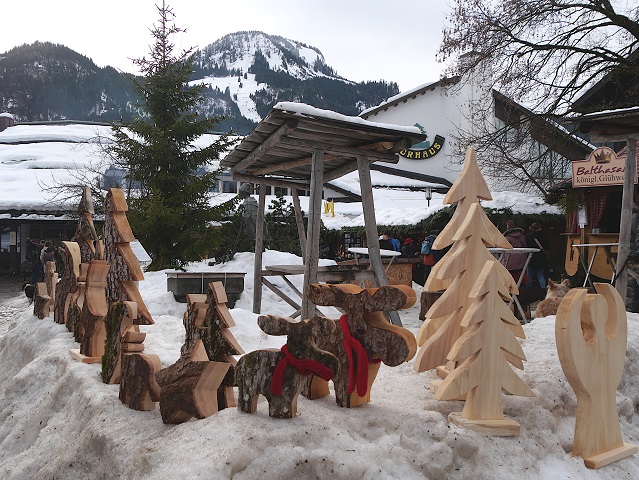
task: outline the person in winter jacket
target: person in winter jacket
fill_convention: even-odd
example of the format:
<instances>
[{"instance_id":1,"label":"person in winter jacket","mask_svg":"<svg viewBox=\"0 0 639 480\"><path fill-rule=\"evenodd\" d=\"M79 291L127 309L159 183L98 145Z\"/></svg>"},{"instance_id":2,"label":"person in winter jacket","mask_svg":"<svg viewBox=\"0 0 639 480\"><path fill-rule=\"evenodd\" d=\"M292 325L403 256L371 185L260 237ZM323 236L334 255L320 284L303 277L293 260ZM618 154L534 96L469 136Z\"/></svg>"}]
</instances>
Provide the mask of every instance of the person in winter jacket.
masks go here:
<instances>
[{"instance_id":1,"label":"person in winter jacket","mask_svg":"<svg viewBox=\"0 0 639 480\"><path fill-rule=\"evenodd\" d=\"M379 243L380 249L394 251L394 247L390 240L390 237L388 233L383 233L379 238Z\"/></svg>"},{"instance_id":2,"label":"person in winter jacket","mask_svg":"<svg viewBox=\"0 0 639 480\"><path fill-rule=\"evenodd\" d=\"M500 262L509 270L516 282L520 277L526 260L526 254L520 253L513 253L505 252ZM516 227L514 222L512 219L507 221L506 230L503 234L513 248L526 248L526 238L523 229Z\"/></svg>"},{"instance_id":3,"label":"person in winter jacket","mask_svg":"<svg viewBox=\"0 0 639 480\"><path fill-rule=\"evenodd\" d=\"M530 282L537 282L541 288L545 289L547 285L546 281L545 272L547 261L547 252L549 248L549 242L547 237L541 229L539 222L535 222L529 226L529 232L526 236L526 246L529 248L536 248L540 251L532 254L527 270L528 278Z\"/></svg>"},{"instance_id":4,"label":"person in winter jacket","mask_svg":"<svg viewBox=\"0 0 639 480\"><path fill-rule=\"evenodd\" d=\"M405 258L409 258L418 256L419 252L416 244L412 238L405 238L404 244L401 248L401 257Z\"/></svg>"}]
</instances>

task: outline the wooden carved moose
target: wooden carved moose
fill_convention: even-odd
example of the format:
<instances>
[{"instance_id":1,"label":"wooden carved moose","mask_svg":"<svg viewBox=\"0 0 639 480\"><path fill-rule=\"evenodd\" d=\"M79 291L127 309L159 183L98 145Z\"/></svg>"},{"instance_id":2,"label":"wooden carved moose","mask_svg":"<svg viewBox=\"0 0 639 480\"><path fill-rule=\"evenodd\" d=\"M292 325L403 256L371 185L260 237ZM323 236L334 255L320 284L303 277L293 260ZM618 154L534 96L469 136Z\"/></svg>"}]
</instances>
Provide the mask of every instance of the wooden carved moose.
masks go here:
<instances>
[{"instance_id":1,"label":"wooden carved moose","mask_svg":"<svg viewBox=\"0 0 639 480\"><path fill-rule=\"evenodd\" d=\"M302 375L315 374L326 380L331 379L338 369L338 359L330 353L319 349L315 343L316 339L333 333L336 327L334 321L323 317L316 317L296 323L287 317L269 315L258 317L258 324L263 331L270 335L287 335L287 343L279 350L259 350L248 353L239 360L235 370L235 380L238 387L238 410L248 413L255 413L259 394L264 395L269 403L269 416L279 418L293 418L296 414L297 399L302 386Z\"/></svg>"},{"instance_id":2,"label":"wooden carved moose","mask_svg":"<svg viewBox=\"0 0 639 480\"><path fill-rule=\"evenodd\" d=\"M333 334L316 339L317 346L336 355L339 361L339 370L333 379L337 404L343 407L353 407L370 402L370 389L382 362L388 366L397 366L410 359L415 355L417 346L415 338L409 330L392 324L382 315L384 311L408 308L416 302L415 292L409 287L401 286L387 286L362 290L359 286L348 284L331 285L327 284L311 284L308 296L315 305L334 306L342 309L347 313L339 320L339 325ZM327 381L315 377L306 381L303 394L312 400L329 394Z\"/></svg>"}]
</instances>

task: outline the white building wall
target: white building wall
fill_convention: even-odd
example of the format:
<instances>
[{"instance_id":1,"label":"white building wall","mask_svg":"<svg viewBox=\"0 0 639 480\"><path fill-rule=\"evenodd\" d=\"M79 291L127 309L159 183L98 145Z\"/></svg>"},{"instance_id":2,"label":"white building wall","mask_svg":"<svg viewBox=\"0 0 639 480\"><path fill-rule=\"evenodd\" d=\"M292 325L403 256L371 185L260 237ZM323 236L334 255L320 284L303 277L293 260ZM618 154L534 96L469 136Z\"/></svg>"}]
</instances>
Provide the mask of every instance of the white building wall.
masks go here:
<instances>
[{"instance_id":1,"label":"white building wall","mask_svg":"<svg viewBox=\"0 0 639 480\"><path fill-rule=\"evenodd\" d=\"M467 123L462 112L462 105L472 99L467 97L474 92L466 86L454 85L450 86L437 86L430 90L406 98L406 102L400 102L365 118L369 121L402 125L413 125L417 123L423 127L428 136L428 141L433 142L437 134L445 138L443 147L440 152L428 159L409 159L400 156L400 160L395 168L444 178L452 182L456 179L461 168L459 164L459 157L455 157L456 147L454 138L459 130L459 126Z\"/></svg>"},{"instance_id":2,"label":"white building wall","mask_svg":"<svg viewBox=\"0 0 639 480\"><path fill-rule=\"evenodd\" d=\"M445 138L444 146L440 152L428 159L408 159L400 156L400 161L395 167L403 170L441 177L453 182L460 172L467 145L459 145L458 137L467 137L478 131L477 120L484 118L484 124L488 122L490 131L494 128L494 104L490 71L482 70L453 84L437 85L415 94L408 94L396 104L365 117L369 121L407 125L421 124L428 135L428 140L432 142L437 134Z\"/></svg>"}]
</instances>

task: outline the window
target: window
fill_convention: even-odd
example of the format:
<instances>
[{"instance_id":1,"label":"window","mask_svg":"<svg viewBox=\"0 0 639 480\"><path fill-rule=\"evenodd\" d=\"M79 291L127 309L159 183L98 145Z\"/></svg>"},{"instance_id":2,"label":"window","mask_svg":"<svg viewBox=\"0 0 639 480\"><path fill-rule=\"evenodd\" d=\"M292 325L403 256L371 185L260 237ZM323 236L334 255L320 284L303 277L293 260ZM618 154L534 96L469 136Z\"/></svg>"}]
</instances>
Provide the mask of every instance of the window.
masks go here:
<instances>
[{"instance_id":1,"label":"window","mask_svg":"<svg viewBox=\"0 0 639 480\"><path fill-rule=\"evenodd\" d=\"M223 193L237 193L237 182L231 181L223 181L222 184L222 189Z\"/></svg>"},{"instance_id":2,"label":"window","mask_svg":"<svg viewBox=\"0 0 639 480\"><path fill-rule=\"evenodd\" d=\"M7 253L11 251L12 242L15 247L17 252L20 252L20 232L12 231L8 226L0 227L0 252Z\"/></svg>"},{"instance_id":3,"label":"window","mask_svg":"<svg viewBox=\"0 0 639 480\"><path fill-rule=\"evenodd\" d=\"M9 227L0 227L0 252L9 252L9 231L10 231Z\"/></svg>"}]
</instances>

